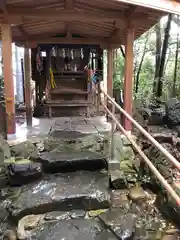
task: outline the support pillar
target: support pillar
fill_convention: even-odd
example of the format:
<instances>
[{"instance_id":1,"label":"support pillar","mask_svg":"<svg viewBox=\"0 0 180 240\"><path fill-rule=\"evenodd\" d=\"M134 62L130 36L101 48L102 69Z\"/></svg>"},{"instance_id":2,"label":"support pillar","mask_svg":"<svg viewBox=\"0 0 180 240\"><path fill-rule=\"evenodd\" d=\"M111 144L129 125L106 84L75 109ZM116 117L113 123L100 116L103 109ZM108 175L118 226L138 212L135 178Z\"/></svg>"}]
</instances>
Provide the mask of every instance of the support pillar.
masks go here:
<instances>
[{"instance_id":1,"label":"support pillar","mask_svg":"<svg viewBox=\"0 0 180 240\"><path fill-rule=\"evenodd\" d=\"M24 75L25 93L25 100L26 112L26 116L27 126L32 126L32 98L31 81L31 66L30 53L29 48L25 47L24 50Z\"/></svg>"},{"instance_id":2,"label":"support pillar","mask_svg":"<svg viewBox=\"0 0 180 240\"><path fill-rule=\"evenodd\" d=\"M15 98L14 91L13 71L12 64L12 43L11 28L9 24L3 24L1 25L2 39L2 54L3 62L4 82L4 90L5 100L6 114L7 134L15 134L16 130L15 117L15 101L14 96Z\"/></svg>"},{"instance_id":3,"label":"support pillar","mask_svg":"<svg viewBox=\"0 0 180 240\"><path fill-rule=\"evenodd\" d=\"M113 97L113 49L111 48L109 48L107 54L108 54L107 71L107 92L110 97Z\"/></svg>"},{"instance_id":4,"label":"support pillar","mask_svg":"<svg viewBox=\"0 0 180 240\"><path fill-rule=\"evenodd\" d=\"M126 28L126 33L125 52L125 66L124 85L124 109L131 117L132 115L132 110L133 92L133 51L134 33L134 28L130 26L128 26L127 30ZM132 124L126 117L124 120L124 127L127 131L131 131L132 129Z\"/></svg>"}]
</instances>

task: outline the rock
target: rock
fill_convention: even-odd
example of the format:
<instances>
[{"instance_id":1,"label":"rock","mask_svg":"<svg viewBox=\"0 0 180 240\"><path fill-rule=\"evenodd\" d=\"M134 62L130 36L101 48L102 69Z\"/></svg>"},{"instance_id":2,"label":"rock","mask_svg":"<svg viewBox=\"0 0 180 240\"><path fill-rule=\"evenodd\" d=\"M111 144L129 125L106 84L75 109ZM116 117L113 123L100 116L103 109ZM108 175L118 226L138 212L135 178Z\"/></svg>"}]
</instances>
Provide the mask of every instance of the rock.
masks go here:
<instances>
[{"instance_id":1,"label":"rock","mask_svg":"<svg viewBox=\"0 0 180 240\"><path fill-rule=\"evenodd\" d=\"M161 240L178 240L179 239L178 235L174 235L168 234L170 235L167 234L163 236Z\"/></svg>"},{"instance_id":2,"label":"rock","mask_svg":"<svg viewBox=\"0 0 180 240\"><path fill-rule=\"evenodd\" d=\"M126 240L127 239L132 239L133 236L135 231L136 217L134 214L129 213L125 214L121 209L115 208L116 209L112 209L98 216L98 217L105 225L108 228L119 238L117 239L122 239Z\"/></svg>"},{"instance_id":3,"label":"rock","mask_svg":"<svg viewBox=\"0 0 180 240\"><path fill-rule=\"evenodd\" d=\"M167 123L169 127L174 127L172 126L180 125L180 101L178 99L174 98L170 99L166 102L165 107L166 114L165 118Z\"/></svg>"},{"instance_id":4,"label":"rock","mask_svg":"<svg viewBox=\"0 0 180 240\"><path fill-rule=\"evenodd\" d=\"M0 189L2 189L6 187L8 183L8 179L6 166L2 166L1 168L0 166Z\"/></svg>"},{"instance_id":5,"label":"rock","mask_svg":"<svg viewBox=\"0 0 180 240\"><path fill-rule=\"evenodd\" d=\"M108 211L108 209L99 209L97 210L92 210L88 212L88 216L91 218L98 217L99 215Z\"/></svg>"},{"instance_id":6,"label":"rock","mask_svg":"<svg viewBox=\"0 0 180 240\"><path fill-rule=\"evenodd\" d=\"M150 108L146 108L142 107L138 109L137 110L139 114L141 114L144 120L149 120L150 116L151 118L152 110Z\"/></svg>"},{"instance_id":7,"label":"rock","mask_svg":"<svg viewBox=\"0 0 180 240\"><path fill-rule=\"evenodd\" d=\"M0 164L3 164L4 163L4 159L9 158L11 157L11 153L10 148L8 144L2 135L0 133Z\"/></svg>"},{"instance_id":8,"label":"rock","mask_svg":"<svg viewBox=\"0 0 180 240\"><path fill-rule=\"evenodd\" d=\"M12 154L13 155L17 157L20 157L28 159L30 158L35 159L38 157L38 153L36 148L34 144L31 142L27 140L28 141L23 142L13 146L11 146L11 150Z\"/></svg>"},{"instance_id":9,"label":"rock","mask_svg":"<svg viewBox=\"0 0 180 240\"><path fill-rule=\"evenodd\" d=\"M104 240L106 239L111 240L115 240L117 239L112 232L104 228L100 222L96 220L95 220L73 219L75 220L68 220L53 222L49 222L37 228L32 234L31 239L34 240L48 240L50 239L55 240L64 239L83 240L85 239L90 240Z\"/></svg>"},{"instance_id":10,"label":"rock","mask_svg":"<svg viewBox=\"0 0 180 240\"><path fill-rule=\"evenodd\" d=\"M134 186L136 187L131 188L129 191L129 197L131 200L136 202L140 200L144 200L147 199L147 196L144 190L140 187Z\"/></svg>"},{"instance_id":11,"label":"rock","mask_svg":"<svg viewBox=\"0 0 180 240\"><path fill-rule=\"evenodd\" d=\"M45 221L60 220L67 220L74 219L85 218L86 213L85 210L84 210L74 209L76 210L67 211L69 212L63 211L55 211L47 213L45 213L44 218Z\"/></svg>"},{"instance_id":12,"label":"rock","mask_svg":"<svg viewBox=\"0 0 180 240\"><path fill-rule=\"evenodd\" d=\"M134 110L133 117L142 127L146 128L147 126L147 120L148 120L151 113L151 110L150 109L140 108L136 108L138 109ZM133 132L136 133L137 131L137 129L134 125L133 127Z\"/></svg>"},{"instance_id":13,"label":"rock","mask_svg":"<svg viewBox=\"0 0 180 240\"><path fill-rule=\"evenodd\" d=\"M0 222L3 223L1 222L6 222L9 216L9 212L7 210L9 206L10 203L6 200L2 201L0 203Z\"/></svg>"},{"instance_id":14,"label":"rock","mask_svg":"<svg viewBox=\"0 0 180 240\"><path fill-rule=\"evenodd\" d=\"M130 207L128 196L128 190L112 190L111 194L111 198L112 206L113 208L117 207L121 207L122 206L127 208L128 210Z\"/></svg>"},{"instance_id":15,"label":"rock","mask_svg":"<svg viewBox=\"0 0 180 240\"><path fill-rule=\"evenodd\" d=\"M140 207L139 212L136 212L137 215L135 232L134 237L133 239L136 240L143 239L141 240L148 239L161 239L162 231L165 226L164 225L165 223L161 215L154 211L155 212L151 212L146 210L141 210L141 208Z\"/></svg>"},{"instance_id":16,"label":"rock","mask_svg":"<svg viewBox=\"0 0 180 240\"><path fill-rule=\"evenodd\" d=\"M152 111L150 116L148 120L148 124L151 125L164 125L165 110L164 107L160 107L162 108L156 108Z\"/></svg>"},{"instance_id":17,"label":"rock","mask_svg":"<svg viewBox=\"0 0 180 240\"><path fill-rule=\"evenodd\" d=\"M21 187L21 191L17 198L13 200L9 210L12 216L19 218L29 214L39 214L43 212L52 211L58 210L61 211L68 211L72 209L83 209L88 210L108 208L110 203L110 198L108 188L109 183L109 179L108 174L101 173L95 172L72 172L74 173L64 174L49 175L45 177L40 181L26 185Z\"/></svg>"},{"instance_id":18,"label":"rock","mask_svg":"<svg viewBox=\"0 0 180 240\"><path fill-rule=\"evenodd\" d=\"M44 150L44 142L42 141L37 141L39 142L35 142L37 143L35 144L38 152L43 152Z\"/></svg>"},{"instance_id":19,"label":"rock","mask_svg":"<svg viewBox=\"0 0 180 240\"><path fill-rule=\"evenodd\" d=\"M145 150L145 153L148 158L152 160L151 161L164 178L171 184L173 182L174 172L174 165L165 157L163 153L161 153L155 146L151 146L150 148ZM160 183L157 179L152 173L146 165L145 167L145 171L147 175L151 176L152 184L153 185L154 185L163 191L164 188L162 187ZM160 144L166 149L174 156L175 156L175 153L174 148L171 144L165 143Z\"/></svg>"},{"instance_id":20,"label":"rock","mask_svg":"<svg viewBox=\"0 0 180 240\"><path fill-rule=\"evenodd\" d=\"M127 188L127 183L126 179L127 180L124 175L124 172L123 172L119 170L113 170L115 171L110 171L110 182L111 188L116 189L123 189Z\"/></svg>"},{"instance_id":21,"label":"rock","mask_svg":"<svg viewBox=\"0 0 180 240\"><path fill-rule=\"evenodd\" d=\"M178 205L166 191L166 193L160 192L157 196L156 200L156 204L160 210L166 217L170 219L179 226L180 224L180 206L178 206ZM180 196L180 188L172 184L172 186L176 193Z\"/></svg>"},{"instance_id":22,"label":"rock","mask_svg":"<svg viewBox=\"0 0 180 240\"><path fill-rule=\"evenodd\" d=\"M107 136L106 135L94 134L84 134L80 132L68 131L62 131L58 130L51 133L50 134L49 138L45 139L44 144L44 151L54 151L58 152L69 151L75 151L73 150L80 151L84 151L89 150L94 152L98 152L103 154L106 155L109 153L109 140Z\"/></svg>"},{"instance_id":23,"label":"rock","mask_svg":"<svg viewBox=\"0 0 180 240\"><path fill-rule=\"evenodd\" d=\"M173 138L172 133L154 133L156 134L152 134L153 138L154 138L160 143L168 143L172 145L173 145Z\"/></svg>"},{"instance_id":24,"label":"rock","mask_svg":"<svg viewBox=\"0 0 180 240\"><path fill-rule=\"evenodd\" d=\"M4 235L4 239L11 240L17 240L17 238L16 233L12 230L7 230Z\"/></svg>"},{"instance_id":25,"label":"rock","mask_svg":"<svg viewBox=\"0 0 180 240\"><path fill-rule=\"evenodd\" d=\"M38 225L40 225L44 223L44 214L40 214L42 215L30 215L26 216L19 220L17 230L17 235L19 240L27 239L31 236L31 232L28 230L32 230L38 227Z\"/></svg>"},{"instance_id":26,"label":"rock","mask_svg":"<svg viewBox=\"0 0 180 240\"><path fill-rule=\"evenodd\" d=\"M8 170L9 182L11 186L19 186L36 180L42 177L42 170L41 165L40 163L36 163L31 161L27 159L22 159L18 161L13 161L15 162L8 165Z\"/></svg>"},{"instance_id":27,"label":"rock","mask_svg":"<svg viewBox=\"0 0 180 240\"><path fill-rule=\"evenodd\" d=\"M75 151L69 152L58 152L52 151L54 152L44 152L40 154L39 159L39 160L42 164L44 172L52 173L59 172L68 172L81 170L85 170L94 171L102 169L108 169L108 164L105 156L102 155L97 153L94 153L90 151Z\"/></svg>"}]
</instances>

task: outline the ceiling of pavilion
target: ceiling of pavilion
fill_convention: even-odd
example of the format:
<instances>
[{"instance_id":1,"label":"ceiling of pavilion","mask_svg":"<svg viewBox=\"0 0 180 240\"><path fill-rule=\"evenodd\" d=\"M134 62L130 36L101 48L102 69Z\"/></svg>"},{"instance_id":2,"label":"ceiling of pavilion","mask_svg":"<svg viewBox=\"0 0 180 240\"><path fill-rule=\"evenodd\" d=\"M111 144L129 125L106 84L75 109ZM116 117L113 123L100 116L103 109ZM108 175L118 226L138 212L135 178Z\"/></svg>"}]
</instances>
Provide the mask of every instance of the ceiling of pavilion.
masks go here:
<instances>
[{"instance_id":1,"label":"ceiling of pavilion","mask_svg":"<svg viewBox=\"0 0 180 240\"><path fill-rule=\"evenodd\" d=\"M0 11L1 9L0 19L1 23L6 18L11 25L12 23L12 33L13 41L18 42L32 41L49 43L53 37L54 41L61 39L62 42L71 42L74 38L78 39L83 37L83 41L106 42L114 44L124 44L125 40L125 32L127 28L128 18L135 29L135 37L137 38L155 24L165 13L148 8L123 3L117 0L110 0L108 1L98 0L21 0L0 0Z\"/></svg>"}]
</instances>

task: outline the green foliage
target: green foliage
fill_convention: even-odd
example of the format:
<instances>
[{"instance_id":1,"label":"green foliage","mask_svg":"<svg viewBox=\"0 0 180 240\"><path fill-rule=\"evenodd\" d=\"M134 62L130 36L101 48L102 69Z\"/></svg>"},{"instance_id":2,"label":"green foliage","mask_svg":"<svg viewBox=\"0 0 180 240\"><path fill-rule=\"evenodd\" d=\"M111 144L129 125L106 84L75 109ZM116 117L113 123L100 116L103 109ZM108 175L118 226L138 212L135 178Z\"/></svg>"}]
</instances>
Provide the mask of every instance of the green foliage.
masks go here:
<instances>
[{"instance_id":1,"label":"green foliage","mask_svg":"<svg viewBox=\"0 0 180 240\"><path fill-rule=\"evenodd\" d=\"M119 51L117 55L117 60L114 60L114 66L113 81L113 85L114 89L119 90L123 89L124 72L124 59L121 53Z\"/></svg>"},{"instance_id":2,"label":"green foliage","mask_svg":"<svg viewBox=\"0 0 180 240\"><path fill-rule=\"evenodd\" d=\"M155 95L153 93L153 88L154 82L158 80L155 79L156 59L156 38L155 27L154 27L148 31L135 41L134 46L134 99L144 100L148 101L157 100ZM174 79L174 70L176 54L177 39L177 35L180 27L180 21L178 17L174 16L173 21L171 32L165 61L164 74L162 79L163 83L163 92L161 98L161 100L165 101L172 96L173 83ZM119 89L117 90L123 89L124 75L124 59L119 49L117 53L117 58L114 62L114 68L113 81L114 89ZM179 53L177 68L177 76L175 84L176 96L180 99L180 48ZM138 91L139 92L135 93L137 75L139 68L140 63L144 52L144 48L145 49L145 53L141 68L140 69L139 80ZM167 18L163 18L160 23L161 31L162 43L164 38L164 29L166 26ZM147 42L146 49L144 47L146 42ZM179 40L180 43L180 37Z\"/></svg>"}]
</instances>

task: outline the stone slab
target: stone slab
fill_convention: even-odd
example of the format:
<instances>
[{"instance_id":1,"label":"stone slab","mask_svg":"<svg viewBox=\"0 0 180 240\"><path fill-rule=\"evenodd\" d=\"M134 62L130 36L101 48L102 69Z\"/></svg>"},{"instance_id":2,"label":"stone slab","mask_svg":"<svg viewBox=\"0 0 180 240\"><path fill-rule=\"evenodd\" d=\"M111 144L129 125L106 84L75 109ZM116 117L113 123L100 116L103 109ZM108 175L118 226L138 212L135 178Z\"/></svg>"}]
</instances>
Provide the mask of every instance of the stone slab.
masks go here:
<instances>
[{"instance_id":1,"label":"stone slab","mask_svg":"<svg viewBox=\"0 0 180 240\"><path fill-rule=\"evenodd\" d=\"M118 237L118 239L124 240L128 240L132 239L135 232L136 217L134 214L128 213L126 214L120 209L115 208L100 215L99 214L99 218L105 225L107 227Z\"/></svg>"},{"instance_id":2,"label":"stone slab","mask_svg":"<svg viewBox=\"0 0 180 240\"><path fill-rule=\"evenodd\" d=\"M108 189L109 181L108 174L104 173L94 172L85 172L75 172L67 174L59 174L49 175L45 177L40 181L33 183L27 185L20 188L20 192L16 199L12 203L9 210L10 210L11 215L19 219L20 218L26 215L33 214L40 214L52 211L68 211L72 209L81 209L88 210L108 208L110 204L110 197Z\"/></svg>"},{"instance_id":3,"label":"stone slab","mask_svg":"<svg viewBox=\"0 0 180 240\"><path fill-rule=\"evenodd\" d=\"M39 160L42 164L44 172L50 173L65 172L69 172L81 170L85 170L94 171L102 169L108 169L108 164L106 159L103 155L89 151L74 151L70 152L66 151L67 152L44 152L40 154Z\"/></svg>"},{"instance_id":4,"label":"stone slab","mask_svg":"<svg viewBox=\"0 0 180 240\"><path fill-rule=\"evenodd\" d=\"M98 221L94 220L74 219L76 220L62 221L54 222L45 224L34 231L34 233L31 238L33 240L50 240L48 239L55 240L63 239L74 240L103 240L107 239L110 240L114 240L118 239L113 233L103 227Z\"/></svg>"}]
</instances>

